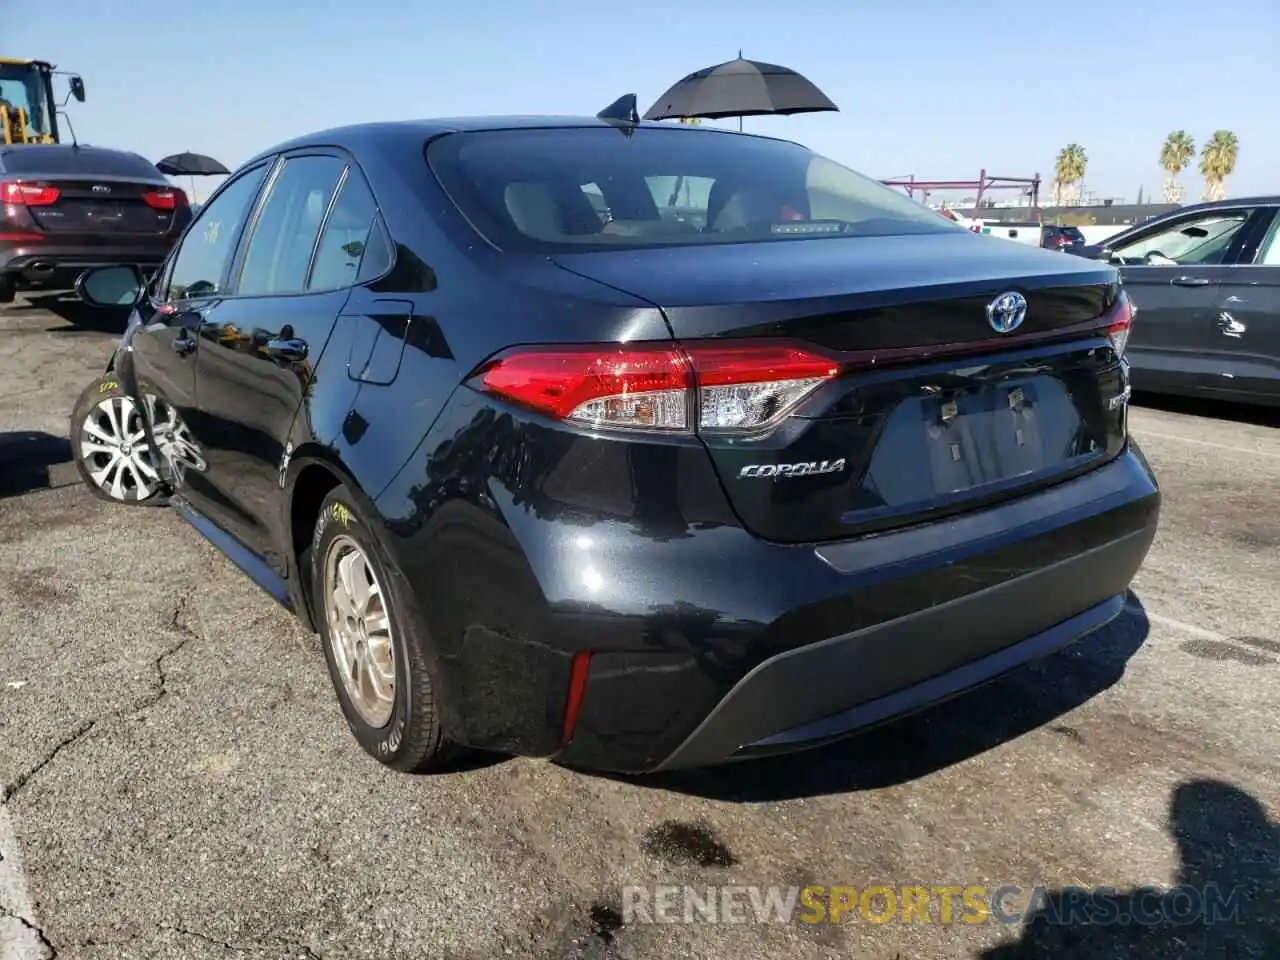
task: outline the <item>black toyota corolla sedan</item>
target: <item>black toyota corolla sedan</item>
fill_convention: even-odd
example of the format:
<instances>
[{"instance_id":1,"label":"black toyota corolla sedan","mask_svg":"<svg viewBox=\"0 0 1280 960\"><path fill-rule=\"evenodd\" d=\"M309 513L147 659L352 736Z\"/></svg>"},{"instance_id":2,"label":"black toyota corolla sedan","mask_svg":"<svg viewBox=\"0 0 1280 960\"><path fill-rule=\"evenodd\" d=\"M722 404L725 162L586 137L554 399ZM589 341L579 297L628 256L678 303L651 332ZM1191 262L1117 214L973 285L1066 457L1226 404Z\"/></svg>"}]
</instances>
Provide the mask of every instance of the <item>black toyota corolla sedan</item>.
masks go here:
<instances>
[{"instance_id":1,"label":"black toyota corolla sedan","mask_svg":"<svg viewBox=\"0 0 1280 960\"><path fill-rule=\"evenodd\" d=\"M1113 266L972 234L901 195L791 142L724 131L610 119L482 118L352 126L294 140L251 159L213 195L147 288L130 268L96 268L79 279L86 300L135 311L107 375L87 388L71 419L74 452L86 481L99 496L131 503L167 502L320 637L339 702L356 739L372 756L399 770L439 769L456 745L551 758L570 765L633 772L697 766L820 744L948 697L1057 649L1115 619L1157 529L1159 486L1127 428L1126 344L1133 313Z\"/></svg>"}]
</instances>

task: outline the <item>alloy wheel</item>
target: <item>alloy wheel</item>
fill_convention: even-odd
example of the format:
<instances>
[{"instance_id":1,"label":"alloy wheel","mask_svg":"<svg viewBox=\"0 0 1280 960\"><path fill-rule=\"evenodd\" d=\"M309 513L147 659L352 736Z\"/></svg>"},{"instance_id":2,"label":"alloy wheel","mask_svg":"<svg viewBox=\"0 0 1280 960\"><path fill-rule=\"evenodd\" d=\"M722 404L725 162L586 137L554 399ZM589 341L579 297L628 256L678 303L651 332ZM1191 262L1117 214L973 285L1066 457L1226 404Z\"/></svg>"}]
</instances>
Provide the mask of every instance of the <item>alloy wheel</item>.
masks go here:
<instances>
[{"instance_id":1,"label":"alloy wheel","mask_svg":"<svg viewBox=\"0 0 1280 960\"><path fill-rule=\"evenodd\" d=\"M144 500L156 493L160 485L160 477L146 442L141 413L131 397L119 395L105 398L93 407L82 425L79 441L81 457L91 480L99 490L115 500Z\"/></svg>"},{"instance_id":2,"label":"alloy wheel","mask_svg":"<svg viewBox=\"0 0 1280 960\"><path fill-rule=\"evenodd\" d=\"M323 584L331 650L348 698L364 722L376 730L383 727L391 720L395 698L395 654L391 625L384 593L372 566L362 549L349 537L339 534L329 546L325 558Z\"/></svg>"}]
</instances>

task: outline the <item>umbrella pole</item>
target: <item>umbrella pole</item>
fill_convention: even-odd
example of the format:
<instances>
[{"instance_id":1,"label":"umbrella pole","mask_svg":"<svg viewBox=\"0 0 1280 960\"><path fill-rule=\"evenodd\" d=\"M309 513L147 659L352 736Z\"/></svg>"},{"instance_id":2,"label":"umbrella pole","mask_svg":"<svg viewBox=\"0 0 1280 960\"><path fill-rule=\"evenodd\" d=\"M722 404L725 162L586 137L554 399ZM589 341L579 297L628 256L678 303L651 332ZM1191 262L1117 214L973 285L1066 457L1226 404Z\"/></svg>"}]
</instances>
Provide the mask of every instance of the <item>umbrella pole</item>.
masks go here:
<instances>
[{"instance_id":1,"label":"umbrella pole","mask_svg":"<svg viewBox=\"0 0 1280 960\"><path fill-rule=\"evenodd\" d=\"M743 132L743 117L739 115L739 132Z\"/></svg>"}]
</instances>

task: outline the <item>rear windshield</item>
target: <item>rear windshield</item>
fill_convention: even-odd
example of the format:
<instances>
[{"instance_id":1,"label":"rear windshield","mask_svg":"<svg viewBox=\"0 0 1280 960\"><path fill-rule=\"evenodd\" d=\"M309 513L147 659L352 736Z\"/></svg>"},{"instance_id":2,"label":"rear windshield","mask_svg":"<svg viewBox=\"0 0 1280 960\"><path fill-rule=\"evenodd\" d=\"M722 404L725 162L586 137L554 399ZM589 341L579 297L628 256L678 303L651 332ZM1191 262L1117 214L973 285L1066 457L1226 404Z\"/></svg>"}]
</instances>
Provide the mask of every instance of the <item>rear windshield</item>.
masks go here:
<instances>
[{"instance_id":1,"label":"rear windshield","mask_svg":"<svg viewBox=\"0 0 1280 960\"><path fill-rule=\"evenodd\" d=\"M0 166L5 172L22 175L74 175L123 177L162 181L164 177L154 165L140 156L131 153L89 148L74 149L40 145L22 147L0 152Z\"/></svg>"},{"instance_id":2,"label":"rear windshield","mask_svg":"<svg viewBox=\"0 0 1280 960\"><path fill-rule=\"evenodd\" d=\"M783 141L674 127L625 130L606 127L513 130L454 134L433 142L426 153L431 167L452 199L477 229L501 250L538 252L850 236L882 236L963 230L923 205L804 147Z\"/></svg>"}]
</instances>

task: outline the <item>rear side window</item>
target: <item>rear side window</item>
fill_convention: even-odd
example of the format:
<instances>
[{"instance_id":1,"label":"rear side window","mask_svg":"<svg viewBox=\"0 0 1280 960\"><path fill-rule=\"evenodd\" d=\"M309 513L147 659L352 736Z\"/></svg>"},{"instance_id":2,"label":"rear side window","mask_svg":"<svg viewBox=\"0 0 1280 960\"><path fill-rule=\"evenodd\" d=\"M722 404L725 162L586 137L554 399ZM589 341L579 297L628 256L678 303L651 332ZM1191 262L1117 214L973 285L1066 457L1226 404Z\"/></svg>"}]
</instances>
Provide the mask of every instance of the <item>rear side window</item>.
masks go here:
<instances>
[{"instance_id":1,"label":"rear side window","mask_svg":"<svg viewBox=\"0 0 1280 960\"><path fill-rule=\"evenodd\" d=\"M318 234L346 164L343 160L329 156L304 156L288 159L270 187L259 214L247 247L236 292L243 296L299 293L306 290L308 270Z\"/></svg>"},{"instance_id":2,"label":"rear side window","mask_svg":"<svg viewBox=\"0 0 1280 960\"><path fill-rule=\"evenodd\" d=\"M378 278L392 267L395 257L394 251L381 216L375 219L361 262L357 282L364 283Z\"/></svg>"},{"instance_id":3,"label":"rear side window","mask_svg":"<svg viewBox=\"0 0 1280 960\"><path fill-rule=\"evenodd\" d=\"M38 150L27 147L6 151L0 156L0 162L6 172L21 175L71 175L128 177L167 182L158 169L144 158L135 154L85 147L75 150L52 146L41 146Z\"/></svg>"},{"instance_id":4,"label":"rear side window","mask_svg":"<svg viewBox=\"0 0 1280 960\"><path fill-rule=\"evenodd\" d=\"M358 171L350 167L326 221L317 247L308 290L335 290L354 284L359 276L377 211L375 200L369 188Z\"/></svg>"},{"instance_id":5,"label":"rear side window","mask_svg":"<svg viewBox=\"0 0 1280 960\"><path fill-rule=\"evenodd\" d=\"M596 127L491 131L454 134L432 142L427 151L428 162L447 193L475 227L500 249L541 252L652 246L944 232L962 229L911 199L799 145L776 140L684 128L641 127L627 134L604 125Z\"/></svg>"}]
</instances>

